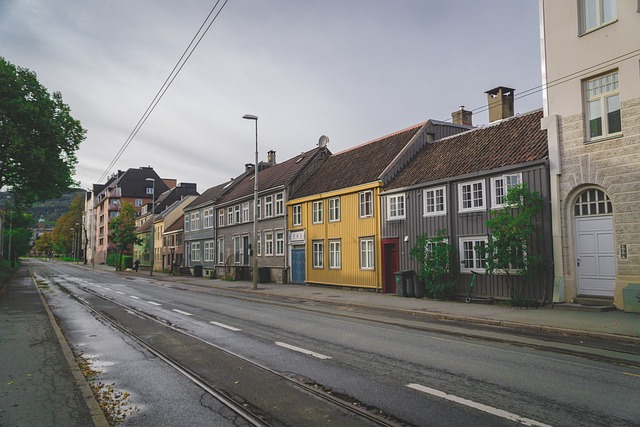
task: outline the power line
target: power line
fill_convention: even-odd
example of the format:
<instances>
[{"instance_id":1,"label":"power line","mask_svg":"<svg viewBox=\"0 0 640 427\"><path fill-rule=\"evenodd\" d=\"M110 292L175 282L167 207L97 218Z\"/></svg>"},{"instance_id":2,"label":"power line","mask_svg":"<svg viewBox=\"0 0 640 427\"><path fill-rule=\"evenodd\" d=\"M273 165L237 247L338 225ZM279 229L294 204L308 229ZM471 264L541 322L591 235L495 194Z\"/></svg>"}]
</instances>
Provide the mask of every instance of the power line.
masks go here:
<instances>
[{"instance_id":1,"label":"power line","mask_svg":"<svg viewBox=\"0 0 640 427\"><path fill-rule=\"evenodd\" d=\"M151 102L121 147L100 177L97 182L101 182L109 173L111 169L119 159L131 143L137 134L171 85L213 24L217 19L221 12L227 4L228 0L224 0L222 4L215 15L211 18L219 4L223 0L218 0L213 7L199 28L175 65L156 94Z\"/></svg>"}]
</instances>

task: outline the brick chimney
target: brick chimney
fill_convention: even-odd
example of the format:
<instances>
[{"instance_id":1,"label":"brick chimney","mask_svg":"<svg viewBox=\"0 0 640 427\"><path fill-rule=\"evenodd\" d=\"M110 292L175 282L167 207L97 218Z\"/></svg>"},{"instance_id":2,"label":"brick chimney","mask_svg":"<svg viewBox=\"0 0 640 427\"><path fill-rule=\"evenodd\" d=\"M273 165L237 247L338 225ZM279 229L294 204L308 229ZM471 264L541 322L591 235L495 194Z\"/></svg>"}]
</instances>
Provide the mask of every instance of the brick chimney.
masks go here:
<instances>
[{"instance_id":1,"label":"brick chimney","mask_svg":"<svg viewBox=\"0 0 640 427\"><path fill-rule=\"evenodd\" d=\"M499 120L506 119L514 115L514 95L515 89L500 86L486 92L488 101L489 117L489 121L492 122Z\"/></svg>"},{"instance_id":2,"label":"brick chimney","mask_svg":"<svg viewBox=\"0 0 640 427\"><path fill-rule=\"evenodd\" d=\"M267 154L267 163L270 165L268 166L272 166L276 165L276 153L274 150L270 150Z\"/></svg>"},{"instance_id":3,"label":"brick chimney","mask_svg":"<svg viewBox=\"0 0 640 427\"><path fill-rule=\"evenodd\" d=\"M453 124L472 126L472 112L464 109L464 106L460 106L459 110L455 111L451 113L452 119Z\"/></svg>"}]
</instances>

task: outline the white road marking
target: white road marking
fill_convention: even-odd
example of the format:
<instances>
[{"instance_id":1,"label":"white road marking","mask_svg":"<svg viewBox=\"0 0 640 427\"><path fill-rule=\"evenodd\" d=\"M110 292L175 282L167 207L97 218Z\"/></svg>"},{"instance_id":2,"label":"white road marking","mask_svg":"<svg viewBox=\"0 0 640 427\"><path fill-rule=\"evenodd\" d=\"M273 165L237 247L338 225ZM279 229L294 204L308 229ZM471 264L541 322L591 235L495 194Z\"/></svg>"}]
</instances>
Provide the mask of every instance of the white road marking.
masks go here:
<instances>
[{"instance_id":1,"label":"white road marking","mask_svg":"<svg viewBox=\"0 0 640 427\"><path fill-rule=\"evenodd\" d=\"M151 301L147 301L148 303L156 306L161 306L161 304Z\"/></svg>"},{"instance_id":2,"label":"white road marking","mask_svg":"<svg viewBox=\"0 0 640 427\"><path fill-rule=\"evenodd\" d=\"M138 300L142 299L141 298L133 295L128 295L132 298Z\"/></svg>"},{"instance_id":3,"label":"white road marking","mask_svg":"<svg viewBox=\"0 0 640 427\"><path fill-rule=\"evenodd\" d=\"M176 309L172 309L172 311L188 316L192 316L192 314L187 312Z\"/></svg>"},{"instance_id":4,"label":"white road marking","mask_svg":"<svg viewBox=\"0 0 640 427\"><path fill-rule=\"evenodd\" d=\"M115 293L122 295L126 294L125 293L120 291L115 291Z\"/></svg>"},{"instance_id":5,"label":"white road marking","mask_svg":"<svg viewBox=\"0 0 640 427\"><path fill-rule=\"evenodd\" d=\"M317 358L322 359L331 359L331 357L305 349L284 343L280 342L275 342L276 345L295 351L300 352L304 354L310 355Z\"/></svg>"},{"instance_id":6,"label":"white road marking","mask_svg":"<svg viewBox=\"0 0 640 427\"><path fill-rule=\"evenodd\" d=\"M485 412L497 416L529 426L546 427L551 427L549 425L530 419L496 408L479 403L453 395L431 388L417 384L407 384L407 387L435 396Z\"/></svg>"},{"instance_id":7,"label":"white road marking","mask_svg":"<svg viewBox=\"0 0 640 427\"><path fill-rule=\"evenodd\" d=\"M96 284L97 287L104 288L102 285Z\"/></svg>"},{"instance_id":8,"label":"white road marking","mask_svg":"<svg viewBox=\"0 0 640 427\"><path fill-rule=\"evenodd\" d=\"M112 289L108 287L104 287L104 289L111 291Z\"/></svg>"},{"instance_id":9,"label":"white road marking","mask_svg":"<svg viewBox=\"0 0 640 427\"><path fill-rule=\"evenodd\" d=\"M237 328L221 323L213 321L212 321L208 323L233 331L241 331L241 329Z\"/></svg>"}]
</instances>

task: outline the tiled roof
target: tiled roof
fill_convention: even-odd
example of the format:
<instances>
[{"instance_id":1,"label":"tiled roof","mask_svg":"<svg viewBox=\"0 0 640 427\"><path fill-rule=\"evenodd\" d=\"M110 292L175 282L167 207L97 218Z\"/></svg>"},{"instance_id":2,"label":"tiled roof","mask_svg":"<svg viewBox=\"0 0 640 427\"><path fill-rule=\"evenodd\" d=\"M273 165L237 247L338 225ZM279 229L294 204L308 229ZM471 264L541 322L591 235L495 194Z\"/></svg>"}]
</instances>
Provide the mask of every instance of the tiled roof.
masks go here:
<instances>
[{"instance_id":1,"label":"tiled roof","mask_svg":"<svg viewBox=\"0 0 640 427\"><path fill-rule=\"evenodd\" d=\"M181 215L175 222L167 227L164 231L165 234L168 233L179 231L183 230L184 224L184 215Z\"/></svg>"},{"instance_id":2,"label":"tiled roof","mask_svg":"<svg viewBox=\"0 0 640 427\"><path fill-rule=\"evenodd\" d=\"M507 166L520 164L548 157L547 132L541 129L540 121L543 115L542 110L532 112L520 115L489 125L436 141L426 146L416 157L385 186L385 190L407 187L419 184Z\"/></svg>"},{"instance_id":3,"label":"tiled roof","mask_svg":"<svg viewBox=\"0 0 640 427\"><path fill-rule=\"evenodd\" d=\"M311 150L295 156L282 163L267 167L263 169L259 169L258 176L258 184L260 192L288 185L309 162L316 157L320 150L324 150L324 148L315 148ZM221 204L228 202L234 201L252 194L254 187L254 174L247 174L229 193L225 194L219 202Z\"/></svg>"},{"instance_id":4,"label":"tiled roof","mask_svg":"<svg viewBox=\"0 0 640 427\"><path fill-rule=\"evenodd\" d=\"M423 127L423 123L411 127L335 154L329 157L299 189L289 199L307 196L377 181L384 170L394 159L399 153Z\"/></svg>"},{"instance_id":5,"label":"tiled roof","mask_svg":"<svg viewBox=\"0 0 640 427\"><path fill-rule=\"evenodd\" d=\"M224 191L231 182L231 180L222 184L212 187L208 189L188 205L185 208L185 210L192 209L200 206L209 202L214 202Z\"/></svg>"}]
</instances>

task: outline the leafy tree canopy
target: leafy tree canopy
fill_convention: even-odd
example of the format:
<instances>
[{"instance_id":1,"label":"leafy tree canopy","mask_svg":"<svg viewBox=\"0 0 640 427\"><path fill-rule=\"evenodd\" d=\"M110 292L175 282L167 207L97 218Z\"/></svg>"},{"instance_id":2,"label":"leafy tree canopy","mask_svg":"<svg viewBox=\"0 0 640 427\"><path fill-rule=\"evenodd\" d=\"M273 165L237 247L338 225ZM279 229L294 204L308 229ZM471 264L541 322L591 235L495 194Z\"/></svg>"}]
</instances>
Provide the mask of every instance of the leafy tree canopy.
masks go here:
<instances>
[{"instance_id":1,"label":"leafy tree canopy","mask_svg":"<svg viewBox=\"0 0 640 427\"><path fill-rule=\"evenodd\" d=\"M120 215L111 220L109 227L112 234L112 239L120 256L126 252L131 251L134 244L140 244L141 240L135 233L136 227L135 223L136 217L136 212L134 206L130 203L124 202L121 207ZM120 263L118 263L116 268L121 269Z\"/></svg>"},{"instance_id":2,"label":"leafy tree canopy","mask_svg":"<svg viewBox=\"0 0 640 427\"><path fill-rule=\"evenodd\" d=\"M70 116L70 107L63 102L60 92L49 93L45 87L40 84L34 72L14 65L0 57L0 187L9 186L15 195L17 203L27 205L33 202L57 197L73 184L73 176L77 162L76 153L86 134L79 121Z\"/></svg>"}]
</instances>

